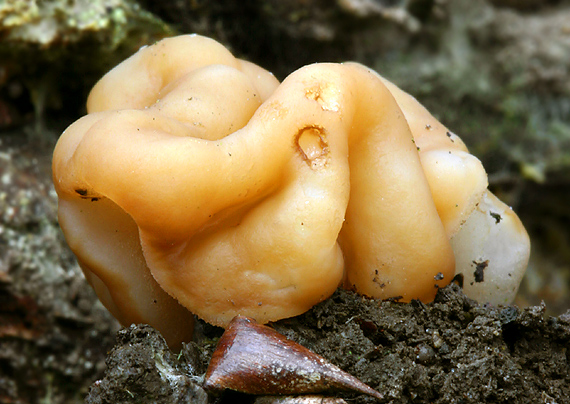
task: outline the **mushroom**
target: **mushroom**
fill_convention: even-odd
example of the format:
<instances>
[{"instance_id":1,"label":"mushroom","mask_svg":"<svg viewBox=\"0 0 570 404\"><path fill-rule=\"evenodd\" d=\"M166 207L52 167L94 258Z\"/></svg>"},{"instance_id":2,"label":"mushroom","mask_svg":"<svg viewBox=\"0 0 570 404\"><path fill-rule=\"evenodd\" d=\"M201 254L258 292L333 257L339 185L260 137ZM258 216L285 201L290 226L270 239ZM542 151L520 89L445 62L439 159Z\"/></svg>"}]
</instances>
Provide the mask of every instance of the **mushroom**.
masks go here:
<instances>
[{"instance_id":1,"label":"mushroom","mask_svg":"<svg viewBox=\"0 0 570 404\"><path fill-rule=\"evenodd\" d=\"M529 261L530 249L530 239L521 221L514 212L487 189L487 175L480 161L468 152L467 148L460 138L439 122L413 97L385 79L379 76L390 90L405 115L419 150L420 157L438 212L450 239L456 260L456 274L461 274L464 278L464 292L473 299L494 304L507 304L513 301Z\"/></svg>"},{"instance_id":2,"label":"mushroom","mask_svg":"<svg viewBox=\"0 0 570 404\"><path fill-rule=\"evenodd\" d=\"M510 304L514 299L528 263L530 250L530 241L522 223L513 210L501 201L489 191L486 191L475 209L451 241L456 257L456 273L463 275L463 288L466 295L478 301L494 304Z\"/></svg>"},{"instance_id":3,"label":"mushroom","mask_svg":"<svg viewBox=\"0 0 570 404\"><path fill-rule=\"evenodd\" d=\"M63 166L71 157L88 131L100 121L113 116L113 111L147 107L143 102L153 103L162 96L163 102L153 108L168 108L172 116L183 113L184 104L179 102L172 93L193 86L192 93L196 97L192 100L194 107L191 112L202 116L195 120L195 116L187 116L185 120L193 125L193 136L224 135L223 128L215 127L220 123L228 122L244 124L259 105L279 83L270 73L249 62L236 60L225 48L211 40L197 36L182 36L157 43L145 52L139 52L115 68L114 72L96 86L90 94L87 105L89 114L76 122L62 134L55 151L53 164L54 180L59 196L59 221L68 243L76 255L83 272L102 302L122 324L147 323L160 330L171 346L176 347L183 341L188 341L192 337L194 319L193 314L162 289L154 279L148 267L139 238L139 229L133 218L114 202L89 186L82 188L71 183L83 174L77 170L67 171L65 176L56 174L68 169ZM191 55L172 51L181 47L191 47L195 52ZM166 85L182 77L177 85L165 90ZM128 163L120 155L115 162L120 165ZM149 52L156 52L166 59L158 60ZM125 80L121 70L125 70L130 80ZM136 72L146 74L146 77L136 77ZM219 88L212 87L208 80L212 80ZM137 69L140 64L147 65L146 69ZM232 63L232 70L225 67ZM208 131L206 127L216 128ZM113 82L115 76L119 81Z\"/></svg>"},{"instance_id":4,"label":"mushroom","mask_svg":"<svg viewBox=\"0 0 570 404\"><path fill-rule=\"evenodd\" d=\"M451 134L414 99L367 68L357 64L313 64L297 70L279 84L271 74L257 66L234 58L222 45L204 37L189 35L166 39L141 50L108 73L95 86L88 99L88 114L65 130L54 151L54 183L60 199L59 215L62 228L88 279L104 303L122 323L145 321L161 330L171 345L188 338L191 331L191 312L213 324L225 327L236 314L248 316L262 323L300 314L332 294L341 283L371 297L432 300L437 289L453 279L458 251L467 251L466 241L454 243L487 192L486 172L456 135ZM522 225L512 242L519 243L522 255L529 250Z\"/></svg>"}]
</instances>

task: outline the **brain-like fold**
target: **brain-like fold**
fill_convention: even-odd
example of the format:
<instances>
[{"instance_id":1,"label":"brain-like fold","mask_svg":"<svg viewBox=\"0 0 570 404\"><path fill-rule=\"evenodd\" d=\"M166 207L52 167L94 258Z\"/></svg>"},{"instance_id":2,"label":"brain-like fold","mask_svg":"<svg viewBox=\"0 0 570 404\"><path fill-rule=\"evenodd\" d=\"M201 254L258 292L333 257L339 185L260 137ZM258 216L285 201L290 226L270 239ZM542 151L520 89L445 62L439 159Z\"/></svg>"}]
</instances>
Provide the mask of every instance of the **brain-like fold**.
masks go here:
<instances>
[{"instance_id":1,"label":"brain-like fold","mask_svg":"<svg viewBox=\"0 0 570 404\"><path fill-rule=\"evenodd\" d=\"M528 239L517 217L486 191L488 178L478 159L469 154L462 141L433 118L417 101L369 69L357 64L317 64L298 69L280 84L270 73L252 64L235 58L220 44L200 36L183 36L165 40L143 49L108 73L94 88L88 100L88 114L69 127L60 138L54 154L54 180L60 200L60 224L87 277L106 306L124 323L147 322L160 329L172 345L188 338L192 328L191 312L211 323L224 326L238 313L266 322L300 314L327 297L341 284L371 297L431 300L438 287L449 283L455 274L455 254L471 260L470 241L450 243L485 197L493 214L503 208L504 224L519 228L515 235L501 227L499 238L509 237L520 247L512 261L528 259ZM483 212L481 221L496 217Z\"/></svg>"}]
</instances>

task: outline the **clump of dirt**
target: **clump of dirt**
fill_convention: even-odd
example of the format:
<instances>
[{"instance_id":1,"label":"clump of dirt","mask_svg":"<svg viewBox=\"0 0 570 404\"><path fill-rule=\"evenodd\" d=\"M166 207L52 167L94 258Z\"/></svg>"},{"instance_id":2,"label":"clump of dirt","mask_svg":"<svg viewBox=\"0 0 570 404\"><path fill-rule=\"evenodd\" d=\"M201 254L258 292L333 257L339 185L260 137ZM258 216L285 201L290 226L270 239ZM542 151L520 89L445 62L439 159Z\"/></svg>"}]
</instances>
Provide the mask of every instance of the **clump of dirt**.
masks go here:
<instances>
[{"instance_id":1,"label":"clump of dirt","mask_svg":"<svg viewBox=\"0 0 570 404\"><path fill-rule=\"evenodd\" d=\"M207 396L203 389L194 382L199 379L193 378L195 357L188 355L182 357L174 354L170 351L161 335L154 329L147 325L132 326L117 333L117 343L106 360L107 368L104 379L95 382L86 400L87 403L182 403L207 404ZM185 347L183 352L190 352L190 347Z\"/></svg>"},{"instance_id":2,"label":"clump of dirt","mask_svg":"<svg viewBox=\"0 0 570 404\"><path fill-rule=\"evenodd\" d=\"M333 296L303 315L272 324L276 330L319 354L384 394L386 403L527 403L531 402L562 403L570 396L570 368L568 347L570 343L570 311L558 317L545 316L545 305L521 309L514 306L485 306L465 297L457 285L453 284L439 291L434 303L426 304L416 301L406 304L365 298L349 291L339 290ZM174 403L178 402L203 403L253 402L256 397L228 392L207 397L199 386L216 340L224 330L202 324L202 334L198 341L186 344L178 355L172 354L158 333L148 326L132 326L119 332L117 344L108 358L106 376L92 387L86 403ZM379 402L371 397L339 393L338 396L359 404Z\"/></svg>"}]
</instances>

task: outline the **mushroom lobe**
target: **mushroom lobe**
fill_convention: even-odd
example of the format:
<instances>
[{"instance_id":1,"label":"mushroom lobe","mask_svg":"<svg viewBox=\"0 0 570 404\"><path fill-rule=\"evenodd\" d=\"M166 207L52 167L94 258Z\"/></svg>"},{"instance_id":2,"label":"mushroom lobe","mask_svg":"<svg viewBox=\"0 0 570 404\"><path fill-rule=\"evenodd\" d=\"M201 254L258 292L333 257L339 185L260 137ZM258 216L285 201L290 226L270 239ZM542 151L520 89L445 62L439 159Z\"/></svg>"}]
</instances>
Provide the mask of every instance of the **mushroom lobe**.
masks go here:
<instances>
[{"instance_id":1,"label":"mushroom lobe","mask_svg":"<svg viewBox=\"0 0 570 404\"><path fill-rule=\"evenodd\" d=\"M221 338L209 364L203 388L210 390L218 390L229 389L251 394L264 395L285 395L340 391L351 391L369 395L382 400L383 395L306 348L278 333L270 327L258 324L253 319L237 315L231 322Z\"/></svg>"}]
</instances>

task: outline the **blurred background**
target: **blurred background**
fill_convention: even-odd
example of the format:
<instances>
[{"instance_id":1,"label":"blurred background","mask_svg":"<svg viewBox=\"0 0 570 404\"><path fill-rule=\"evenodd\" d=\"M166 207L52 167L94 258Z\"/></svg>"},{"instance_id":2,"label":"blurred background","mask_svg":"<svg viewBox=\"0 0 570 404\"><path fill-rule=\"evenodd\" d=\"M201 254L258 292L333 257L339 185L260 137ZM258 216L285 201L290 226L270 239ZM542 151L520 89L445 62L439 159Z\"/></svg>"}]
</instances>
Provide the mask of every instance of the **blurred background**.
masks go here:
<instances>
[{"instance_id":1,"label":"blurred background","mask_svg":"<svg viewBox=\"0 0 570 404\"><path fill-rule=\"evenodd\" d=\"M520 307L545 303L548 314L557 315L570 309L570 59L570 0L248 0L244 1L168 0L0 0L0 403L81 403L88 388L103 372L106 352L112 345L117 324L98 301L84 279L57 226L57 199L51 183L51 152L60 133L85 112L85 101L90 88L105 72L144 45L180 33L198 33L219 40L237 56L260 64L281 79L303 65L315 62L356 60L373 68L419 99L431 112L466 142L472 152L484 162L492 190L516 210L533 238L531 261L516 302Z\"/></svg>"}]
</instances>

